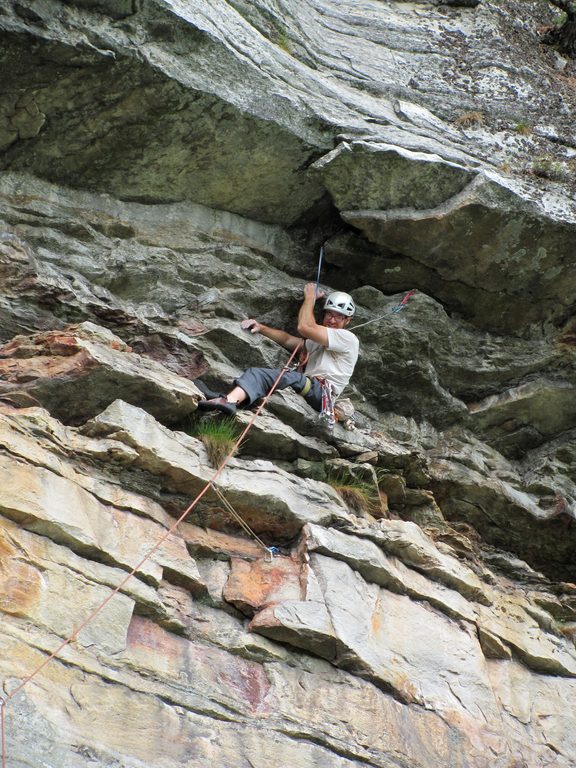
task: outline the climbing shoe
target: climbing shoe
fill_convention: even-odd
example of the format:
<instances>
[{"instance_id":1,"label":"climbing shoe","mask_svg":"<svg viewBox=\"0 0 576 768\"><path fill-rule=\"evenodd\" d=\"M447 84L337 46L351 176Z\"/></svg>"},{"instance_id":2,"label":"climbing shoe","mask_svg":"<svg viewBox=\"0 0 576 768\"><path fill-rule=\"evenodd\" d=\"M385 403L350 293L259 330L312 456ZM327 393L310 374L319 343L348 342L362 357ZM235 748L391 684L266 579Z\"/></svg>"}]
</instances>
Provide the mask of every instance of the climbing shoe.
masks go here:
<instances>
[{"instance_id":1,"label":"climbing shoe","mask_svg":"<svg viewBox=\"0 0 576 768\"><path fill-rule=\"evenodd\" d=\"M225 396L225 393L218 391L213 390L200 379L197 379L193 382L206 399L212 399Z\"/></svg>"},{"instance_id":2,"label":"climbing shoe","mask_svg":"<svg viewBox=\"0 0 576 768\"><path fill-rule=\"evenodd\" d=\"M198 405L198 409L204 411L219 411L233 417L236 414L237 408L236 404L228 401L225 397L221 396L213 398L199 401Z\"/></svg>"}]
</instances>

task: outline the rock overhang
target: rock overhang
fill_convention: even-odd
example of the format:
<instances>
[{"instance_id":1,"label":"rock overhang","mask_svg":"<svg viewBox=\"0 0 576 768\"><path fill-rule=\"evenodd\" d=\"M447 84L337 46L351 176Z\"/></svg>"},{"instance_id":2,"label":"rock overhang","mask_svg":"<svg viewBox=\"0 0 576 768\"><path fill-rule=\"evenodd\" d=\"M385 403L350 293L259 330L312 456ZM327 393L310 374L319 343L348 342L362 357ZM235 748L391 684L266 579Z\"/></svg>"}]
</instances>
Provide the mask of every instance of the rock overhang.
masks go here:
<instances>
[{"instance_id":1,"label":"rock overhang","mask_svg":"<svg viewBox=\"0 0 576 768\"><path fill-rule=\"evenodd\" d=\"M559 324L571 313L576 279L572 268L573 240L576 229L576 206L559 193L543 192L527 182L515 181L487 168L477 168L441 158L438 154L409 149L382 143L358 141L342 144L315 164L343 219L362 233L369 243L374 264L367 266L374 286L385 290L389 274L385 262L395 261L395 284L401 282L404 273L405 287L419 287L418 279L428 280L433 273L438 297L477 326L498 332L515 333L531 325L547 322ZM384 271L378 280L378 265L380 248Z\"/></svg>"},{"instance_id":2,"label":"rock overhang","mask_svg":"<svg viewBox=\"0 0 576 768\"><path fill-rule=\"evenodd\" d=\"M379 248L385 258L395 253L403 287L434 282L436 296L461 315L487 330L517 332L540 322L559 323L571 314L573 285L570 254L575 222L574 206L530 184L515 182L495 172L480 134L470 143L456 128L422 107L399 100L394 109L392 93L375 98L344 82L332 83L309 60L301 61L250 25L241 7L222 9L218 25L212 6L192 10L176 3L125 4L114 13L107 3L83 3L81 9L48 1L36 22L23 4L2 20L6 60L25 90L5 94L2 136L5 150L3 168L35 174L56 182L150 203L187 200L285 226L303 219L328 192L340 217L376 247L376 265L365 264L376 286L386 288L386 273L378 283ZM448 17L439 20L452 35L452 27L476 21ZM346 13L337 21L338 35L345 37ZM361 16L349 18L351 28L364 26ZM313 8L309 21L313 26L320 23ZM287 74L300 80L296 89Z\"/></svg>"},{"instance_id":3,"label":"rock overhang","mask_svg":"<svg viewBox=\"0 0 576 768\"><path fill-rule=\"evenodd\" d=\"M2 169L24 172L74 188L107 193L121 199L157 204L184 200L240 214L262 222L290 224L325 194L315 178L306 173L306 166L329 147L325 140L316 145L311 133L307 138L291 131L271 115L254 114L250 104L239 105L220 95L173 77L125 51L102 51L82 40L73 44L57 38L31 41L27 31L4 29L2 34L6 68L23 87L3 95L0 141L3 150ZM28 63L21 72L23 59Z\"/></svg>"}]
</instances>

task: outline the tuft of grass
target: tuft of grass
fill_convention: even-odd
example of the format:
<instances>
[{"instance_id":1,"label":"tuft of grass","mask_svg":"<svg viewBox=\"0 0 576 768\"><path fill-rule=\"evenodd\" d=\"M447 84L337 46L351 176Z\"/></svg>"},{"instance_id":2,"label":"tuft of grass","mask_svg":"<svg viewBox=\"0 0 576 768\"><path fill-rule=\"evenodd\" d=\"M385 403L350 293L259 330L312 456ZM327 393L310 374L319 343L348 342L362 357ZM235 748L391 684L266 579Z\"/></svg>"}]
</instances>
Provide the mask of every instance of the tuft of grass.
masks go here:
<instances>
[{"instance_id":1,"label":"tuft of grass","mask_svg":"<svg viewBox=\"0 0 576 768\"><path fill-rule=\"evenodd\" d=\"M222 462L232 450L237 440L241 433L241 428L234 418L230 417L223 418L218 417L214 418L208 418L192 422L188 433L197 438L203 443L211 463L215 467L219 467Z\"/></svg>"},{"instance_id":2,"label":"tuft of grass","mask_svg":"<svg viewBox=\"0 0 576 768\"><path fill-rule=\"evenodd\" d=\"M485 114L481 111L472 111L461 114L454 122L457 126L464 128L464 127L483 126L485 121Z\"/></svg>"},{"instance_id":3,"label":"tuft of grass","mask_svg":"<svg viewBox=\"0 0 576 768\"><path fill-rule=\"evenodd\" d=\"M545 155L536 158L533 163L530 170L533 175L553 181L560 182L570 181L571 176L571 171L567 163L556 160L549 156Z\"/></svg>"},{"instance_id":4,"label":"tuft of grass","mask_svg":"<svg viewBox=\"0 0 576 768\"><path fill-rule=\"evenodd\" d=\"M290 55L293 53L292 43L286 31L282 29L279 29L276 34L273 42L280 48Z\"/></svg>"},{"instance_id":5,"label":"tuft of grass","mask_svg":"<svg viewBox=\"0 0 576 768\"><path fill-rule=\"evenodd\" d=\"M286 29L276 15L271 11L264 7L260 7L251 0L229 0L229 3L236 11L247 23L280 48L290 55L294 55L294 47Z\"/></svg>"},{"instance_id":6,"label":"tuft of grass","mask_svg":"<svg viewBox=\"0 0 576 768\"><path fill-rule=\"evenodd\" d=\"M517 122L514 127L514 131L522 135L526 136L532 134L532 126L527 123L523 122Z\"/></svg>"},{"instance_id":7,"label":"tuft of grass","mask_svg":"<svg viewBox=\"0 0 576 768\"><path fill-rule=\"evenodd\" d=\"M385 512L379 490L376 484L355 477L349 472L345 470L329 471L326 481L343 499L351 511L361 515L367 513L375 517L382 517Z\"/></svg>"},{"instance_id":8,"label":"tuft of grass","mask_svg":"<svg viewBox=\"0 0 576 768\"><path fill-rule=\"evenodd\" d=\"M552 24L557 27L561 27L567 22L568 18L568 14L564 11L560 11L560 12L556 14L552 21Z\"/></svg>"}]
</instances>

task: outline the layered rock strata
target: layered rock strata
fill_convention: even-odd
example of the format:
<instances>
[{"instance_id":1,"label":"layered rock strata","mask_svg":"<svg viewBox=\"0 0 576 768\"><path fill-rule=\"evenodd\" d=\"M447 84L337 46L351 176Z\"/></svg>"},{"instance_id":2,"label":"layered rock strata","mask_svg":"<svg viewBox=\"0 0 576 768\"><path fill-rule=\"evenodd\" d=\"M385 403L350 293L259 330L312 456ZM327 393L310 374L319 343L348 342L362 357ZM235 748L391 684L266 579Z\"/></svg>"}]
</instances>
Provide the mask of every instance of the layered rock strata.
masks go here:
<instances>
[{"instance_id":1,"label":"layered rock strata","mask_svg":"<svg viewBox=\"0 0 576 768\"><path fill-rule=\"evenodd\" d=\"M310 461L309 439L289 430L297 457L280 469L271 462L239 455L218 479L218 488L258 536L251 540L212 493L147 557L174 524L174 514L215 474L201 441L167 427L142 410L119 399L82 427L65 426L41 407L2 405L2 588L4 693L9 695L63 639L76 638L6 704L8 756L32 761L45 743L54 764L71 765L82 763L161 764L164 755L177 764L198 764L215 750L205 736L218 734L217 759L265 765L281 748L301 763L396 765L506 765L511 759L538 766L554 754L558 765L570 765L571 743L560 704L575 694L576 652L570 632L576 618L576 588L551 582L524 563L485 546L445 520L430 490L414 488L414 452L374 431L336 432L324 455L345 454L339 461L358 467L367 455L382 468L390 511L380 520L351 513L329 484L293 475ZM179 731L173 745L154 741L159 724ZM268 438L274 446L283 424L269 412ZM118 376L119 395L143 384L132 370L133 384ZM335 715L347 698L357 714ZM144 727L148 736L135 745L130 734ZM99 612L80 632L76 629L95 609ZM298 399L285 396L285 409L298 407ZM272 558L257 541L277 547ZM120 593L98 610L120 583ZM510 693L522 690L521 703ZM554 724L541 731L541 720Z\"/></svg>"}]
</instances>

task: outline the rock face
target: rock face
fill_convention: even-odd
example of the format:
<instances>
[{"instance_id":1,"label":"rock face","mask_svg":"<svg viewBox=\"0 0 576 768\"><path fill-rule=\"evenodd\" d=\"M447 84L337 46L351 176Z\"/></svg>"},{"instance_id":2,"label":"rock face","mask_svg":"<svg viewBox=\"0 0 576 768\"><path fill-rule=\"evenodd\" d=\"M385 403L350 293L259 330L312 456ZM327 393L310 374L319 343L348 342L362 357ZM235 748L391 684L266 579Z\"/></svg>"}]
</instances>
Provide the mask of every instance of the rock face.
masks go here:
<instances>
[{"instance_id":1,"label":"rock face","mask_svg":"<svg viewBox=\"0 0 576 768\"><path fill-rule=\"evenodd\" d=\"M302 766L398 768L572 768L576 759L576 559L576 434L573 273L576 64L540 42L554 15L543 2L438 2L215 0L7 0L0 10L4 86L0 98L0 691L5 765L59 768L182 766ZM200 434L212 421L195 413L206 386L222 392L247 365L283 365L284 352L260 336L242 332L238 321L249 316L294 332L303 283L316 277L322 244L322 287L353 291L361 353L348 395L357 412L351 429L326 430L299 395L275 393L223 470L213 465ZM401 311L393 311L409 289L416 289ZM245 410L236 419L241 429L253 420Z\"/></svg>"},{"instance_id":2,"label":"rock face","mask_svg":"<svg viewBox=\"0 0 576 768\"><path fill-rule=\"evenodd\" d=\"M194 385L181 377L171 375L165 367L148 358L127 354L131 349L118 338L89 323L84 323L65 332L50 332L27 339L17 337L0 349L0 374L3 394L24 392L35 397L63 421L84 421L121 395L127 400L138 402L160 419L180 420L195 410L201 393Z\"/></svg>"}]
</instances>

